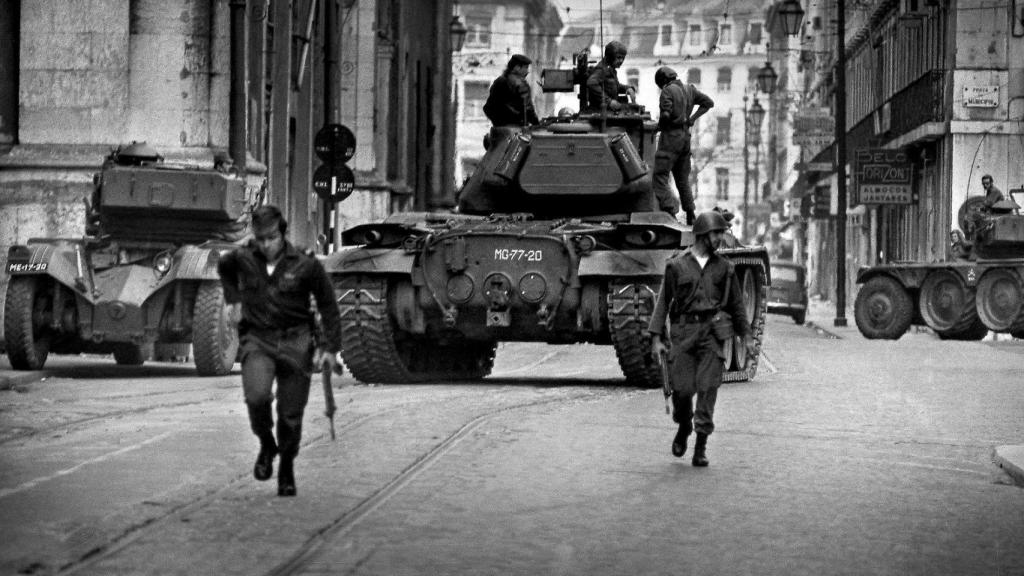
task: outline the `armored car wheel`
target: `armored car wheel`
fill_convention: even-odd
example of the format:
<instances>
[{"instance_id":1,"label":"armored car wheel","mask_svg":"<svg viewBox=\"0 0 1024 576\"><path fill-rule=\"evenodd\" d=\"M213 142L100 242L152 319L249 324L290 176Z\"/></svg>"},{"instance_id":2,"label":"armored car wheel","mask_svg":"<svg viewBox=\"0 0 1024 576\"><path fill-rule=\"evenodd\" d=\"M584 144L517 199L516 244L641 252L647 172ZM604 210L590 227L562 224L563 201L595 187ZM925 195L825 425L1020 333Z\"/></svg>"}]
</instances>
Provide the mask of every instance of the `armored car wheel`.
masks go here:
<instances>
[{"instance_id":1,"label":"armored car wheel","mask_svg":"<svg viewBox=\"0 0 1024 576\"><path fill-rule=\"evenodd\" d=\"M877 276L867 281L860 289L856 298L854 314L858 329L867 339L899 339L909 328L913 319L913 303L907 291L895 280L886 276Z\"/></svg>"},{"instance_id":2,"label":"armored car wheel","mask_svg":"<svg viewBox=\"0 0 1024 576\"><path fill-rule=\"evenodd\" d=\"M978 321L974 289L967 286L959 274L951 270L934 270L928 274L921 286L919 306L921 315L927 326L936 332L949 333L963 333L969 331Z\"/></svg>"},{"instance_id":3,"label":"armored car wheel","mask_svg":"<svg viewBox=\"0 0 1024 576\"><path fill-rule=\"evenodd\" d=\"M997 332L1012 332L1019 329L1024 328L1024 286L1018 273L1010 268L992 268L984 273L978 285L976 303L977 314L981 321L990 329Z\"/></svg>"},{"instance_id":4,"label":"armored car wheel","mask_svg":"<svg viewBox=\"0 0 1024 576\"><path fill-rule=\"evenodd\" d=\"M936 335L942 340L975 341L981 340L989 333L989 328L978 319L974 324L960 331L936 332Z\"/></svg>"},{"instance_id":5,"label":"armored car wheel","mask_svg":"<svg viewBox=\"0 0 1024 576\"><path fill-rule=\"evenodd\" d=\"M18 370L41 370L49 354L51 336L49 326L52 307L52 297L45 288L44 277L38 276L15 276L10 278L5 304L4 332L7 354L12 367Z\"/></svg>"},{"instance_id":6,"label":"armored car wheel","mask_svg":"<svg viewBox=\"0 0 1024 576\"><path fill-rule=\"evenodd\" d=\"M238 350L238 339L237 330L229 324L222 287L218 281L202 281L198 289L193 310L193 353L195 365L200 376L219 376L229 374L234 364Z\"/></svg>"}]
</instances>

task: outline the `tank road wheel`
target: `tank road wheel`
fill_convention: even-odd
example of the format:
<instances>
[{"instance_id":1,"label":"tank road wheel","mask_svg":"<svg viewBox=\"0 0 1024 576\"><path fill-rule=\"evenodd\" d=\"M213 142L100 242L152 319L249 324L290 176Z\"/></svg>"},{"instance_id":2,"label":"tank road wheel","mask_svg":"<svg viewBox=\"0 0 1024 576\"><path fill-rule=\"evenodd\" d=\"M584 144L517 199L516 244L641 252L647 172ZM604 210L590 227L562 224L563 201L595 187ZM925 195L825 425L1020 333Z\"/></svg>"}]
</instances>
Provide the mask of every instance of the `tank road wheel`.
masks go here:
<instances>
[{"instance_id":1,"label":"tank road wheel","mask_svg":"<svg viewBox=\"0 0 1024 576\"><path fill-rule=\"evenodd\" d=\"M869 339L899 339L909 328L913 319L913 303L910 296L900 283L888 276L877 276L867 281L857 294L854 313L856 325L862 334Z\"/></svg>"},{"instance_id":2,"label":"tank road wheel","mask_svg":"<svg viewBox=\"0 0 1024 576\"><path fill-rule=\"evenodd\" d=\"M51 337L49 325L52 308L52 297L45 288L44 277L34 276L15 276L10 278L5 304L4 333L8 358L12 367L18 370L39 370L43 368L49 353Z\"/></svg>"},{"instance_id":3,"label":"tank road wheel","mask_svg":"<svg viewBox=\"0 0 1024 576\"><path fill-rule=\"evenodd\" d=\"M352 376L363 383L412 383L439 380L477 380L491 373L497 345L492 342L462 342L440 345L435 338L414 336L403 332L393 325L388 310L388 280L356 276L334 278L334 286L342 321L342 357Z\"/></svg>"},{"instance_id":4,"label":"tank road wheel","mask_svg":"<svg viewBox=\"0 0 1024 576\"><path fill-rule=\"evenodd\" d=\"M202 281L198 289L193 310L193 353L195 365L200 376L219 376L229 374L235 362L239 344L237 330L229 324L222 288L218 281Z\"/></svg>"},{"instance_id":5,"label":"tank road wheel","mask_svg":"<svg viewBox=\"0 0 1024 576\"><path fill-rule=\"evenodd\" d=\"M143 347L135 344L127 343L117 343L112 350L115 361L118 365L137 366L144 364L146 357Z\"/></svg>"},{"instance_id":6,"label":"tank road wheel","mask_svg":"<svg viewBox=\"0 0 1024 576\"><path fill-rule=\"evenodd\" d=\"M987 271L982 277L977 287L976 308L978 316L983 324L995 332L1011 332L1024 328L1024 289L1019 274L1012 269L1006 268L994 268Z\"/></svg>"},{"instance_id":7,"label":"tank road wheel","mask_svg":"<svg viewBox=\"0 0 1024 576\"><path fill-rule=\"evenodd\" d=\"M927 325L937 333L958 334L970 331L978 321L974 290L968 287L956 272L949 270L935 270L928 274L921 286L919 305L921 315Z\"/></svg>"},{"instance_id":8,"label":"tank road wheel","mask_svg":"<svg viewBox=\"0 0 1024 576\"><path fill-rule=\"evenodd\" d=\"M650 341L647 335L647 331L657 295L656 291L647 283L638 282L634 283L613 283L609 286L608 305L608 316L610 333L620 367L629 385L645 388L660 388L662 384L659 366L652 359L650 353Z\"/></svg>"},{"instance_id":9,"label":"tank road wheel","mask_svg":"<svg viewBox=\"0 0 1024 576\"><path fill-rule=\"evenodd\" d=\"M726 369L723 375L723 382L733 382L746 381L755 377L758 366L761 348L763 344L767 310L767 273L765 260L756 255L746 256L727 256L736 267L736 277L739 282L744 301L745 310L751 329L751 334L756 343L756 354L749 358L746 344L738 337L734 339L731 366L726 362Z\"/></svg>"}]
</instances>

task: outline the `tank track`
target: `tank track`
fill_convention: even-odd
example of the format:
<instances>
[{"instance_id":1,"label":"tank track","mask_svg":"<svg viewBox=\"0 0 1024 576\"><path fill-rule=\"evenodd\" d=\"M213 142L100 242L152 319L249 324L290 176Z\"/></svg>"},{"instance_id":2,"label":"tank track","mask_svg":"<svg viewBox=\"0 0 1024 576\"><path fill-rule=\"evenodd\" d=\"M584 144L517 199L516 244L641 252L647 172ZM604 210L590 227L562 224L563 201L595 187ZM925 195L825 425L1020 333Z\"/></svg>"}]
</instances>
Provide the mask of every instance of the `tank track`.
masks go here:
<instances>
[{"instance_id":1,"label":"tank track","mask_svg":"<svg viewBox=\"0 0 1024 576\"><path fill-rule=\"evenodd\" d=\"M768 291L767 272L764 259L748 256L738 256L734 257L726 255L739 271L745 269L753 269L758 278L757 299L754 308L754 317L750 319L751 327L751 332L756 342L756 355L748 360L747 365L743 370L728 370L723 373L723 382L738 382L753 379L756 374L760 357L760 353L763 343L767 312Z\"/></svg>"},{"instance_id":2,"label":"tank track","mask_svg":"<svg viewBox=\"0 0 1024 576\"><path fill-rule=\"evenodd\" d=\"M351 374L358 380L365 383L411 383L452 380L477 380L489 374L493 366L496 344L483 342L462 342L458 344L441 345L425 338L402 338L390 321L387 303L387 279L361 276L348 276L333 279L342 322L342 357Z\"/></svg>"},{"instance_id":3,"label":"tank track","mask_svg":"<svg viewBox=\"0 0 1024 576\"><path fill-rule=\"evenodd\" d=\"M647 332L657 297L657 291L645 282L612 282L609 287L608 302L608 315L610 336L621 368L629 385L645 388L658 388L662 387L659 367L650 358L650 343Z\"/></svg>"}]
</instances>

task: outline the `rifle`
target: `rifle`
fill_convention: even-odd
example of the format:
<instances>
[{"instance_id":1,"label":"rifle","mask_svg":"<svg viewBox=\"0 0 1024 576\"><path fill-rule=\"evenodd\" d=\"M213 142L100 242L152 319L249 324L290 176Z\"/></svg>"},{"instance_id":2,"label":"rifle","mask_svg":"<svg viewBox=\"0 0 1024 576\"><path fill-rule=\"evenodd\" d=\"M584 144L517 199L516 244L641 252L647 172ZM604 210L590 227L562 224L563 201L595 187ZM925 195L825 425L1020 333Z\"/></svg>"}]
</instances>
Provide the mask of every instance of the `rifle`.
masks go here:
<instances>
[{"instance_id":1,"label":"rifle","mask_svg":"<svg viewBox=\"0 0 1024 576\"><path fill-rule=\"evenodd\" d=\"M659 362L665 399L665 404L666 414L671 415L671 402L670 398L672 393L669 369L668 353L667 349L662 349L658 357Z\"/></svg>"},{"instance_id":2,"label":"rifle","mask_svg":"<svg viewBox=\"0 0 1024 576\"><path fill-rule=\"evenodd\" d=\"M323 390L325 401L325 415L329 420L330 433L332 442L336 439L336 434L334 422L334 415L337 409L332 387L332 372L325 359L330 352L326 349L326 338L323 328L322 319L318 311L314 306L313 311L313 336L315 349L314 360L315 369L321 372ZM336 358L335 371L342 375L342 367Z\"/></svg>"},{"instance_id":3,"label":"rifle","mask_svg":"<svg viewBox=\"0 0 1024 576\"><path fill-rule=\"evenodd\" d=\"M330 433L332 442L336 439L336 434L334 422L334 415L336 411L336 404L333 392L332 381L332 371L327 362L323 360L323 356L330 353L326 351L320 351L321 359L319 366L322 377L322 383L325 400L325 415L329 420Z\"/></svg>"}]
</instances>

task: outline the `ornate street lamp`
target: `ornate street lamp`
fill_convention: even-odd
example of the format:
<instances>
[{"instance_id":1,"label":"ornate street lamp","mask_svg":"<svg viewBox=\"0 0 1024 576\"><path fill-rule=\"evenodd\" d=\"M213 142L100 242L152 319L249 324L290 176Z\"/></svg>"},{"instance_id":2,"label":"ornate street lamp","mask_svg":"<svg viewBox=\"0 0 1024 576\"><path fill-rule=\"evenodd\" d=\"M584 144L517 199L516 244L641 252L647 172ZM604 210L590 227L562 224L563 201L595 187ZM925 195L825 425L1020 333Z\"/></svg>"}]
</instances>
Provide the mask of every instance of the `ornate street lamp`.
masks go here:
<instances>
[{"instance_id":1,"label":"ornate street lamp","mask_svg":"<svg viewBox=\"0 0 1024 576\"><path fill-rule=\"evenodd\" d=\"M777 13L781 19L781 22L784 34L791 36L799 34L800 26L805 13L798 0L785 0L779 8Z\"/></svg>"},{"instance_id":2,"label":"ornate street lamp","mask_svg":"<svg viewBox=\"0 0 1024 576\"><path fill-rule=\"evenodd\" d=\"M754 136L755 141L759 140L760 133L760 129L766 114L766 112L755 96L755 98L748 112L749 116L750 124L749 128Z\"/></svg>"},{"instance_id":3,"label":"ornate street lamp","mask_svg":"<svg viewBox=\"0 0 1024 576\"><path fill-rule=\"evenodd\" d=\"M756 78L758 89L762 92L770 94L774 92L777 84L778 75L769 62L766 62L765 66L759 70Z\"/></svg>"},{"instance_id":4,"label":"ornate street lamp","mask_svg":"<svg viewBox=\"0 0 1024 576\"><path fill-rule=\"evenodd\" d=\"M468 32L466 26L461 21L459 16L455 15L451 21L449 26L449 30L452 44L452 52L461 52Z\"/></svg>"}]
</instances>

